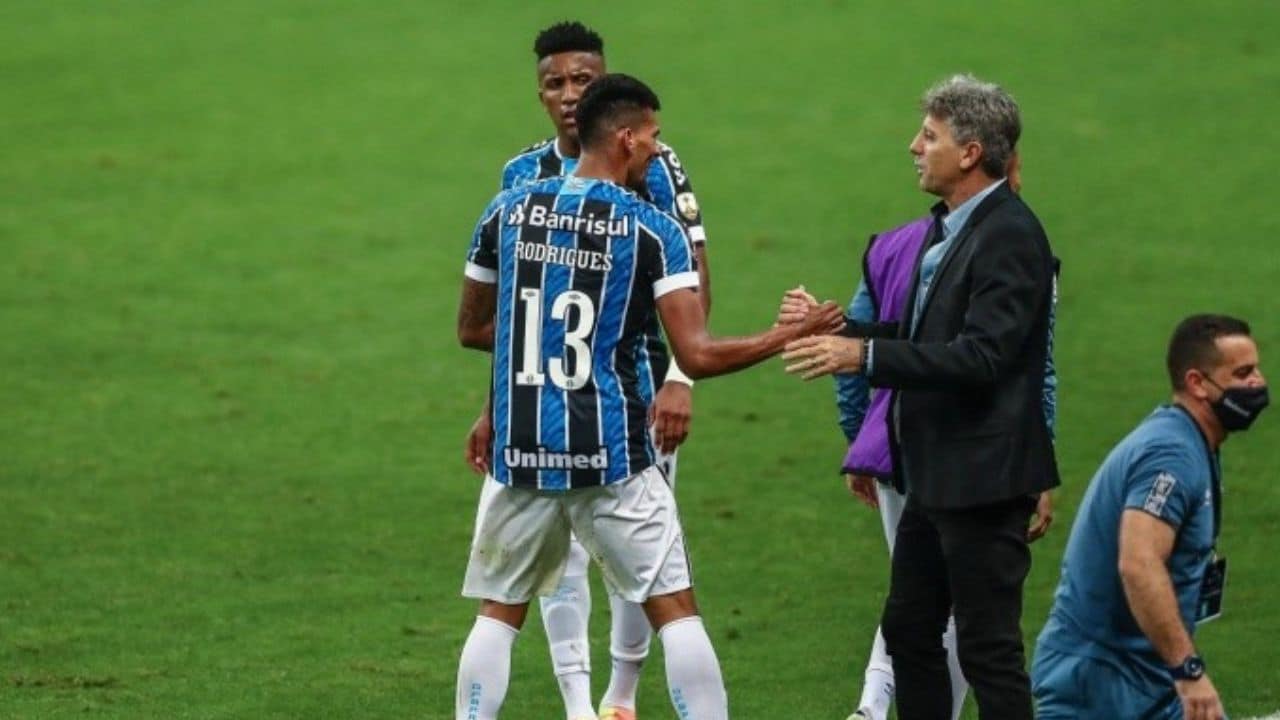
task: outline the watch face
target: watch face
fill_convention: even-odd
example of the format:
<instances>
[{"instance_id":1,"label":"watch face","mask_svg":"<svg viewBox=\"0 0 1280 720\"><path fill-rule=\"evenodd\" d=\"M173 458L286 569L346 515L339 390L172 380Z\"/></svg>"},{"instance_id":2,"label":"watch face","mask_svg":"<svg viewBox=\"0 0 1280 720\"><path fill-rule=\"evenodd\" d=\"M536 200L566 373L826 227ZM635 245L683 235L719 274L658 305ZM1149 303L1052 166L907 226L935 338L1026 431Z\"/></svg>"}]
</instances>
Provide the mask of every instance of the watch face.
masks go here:
<instances>
[{"instance_id":1,"label":"watch face","mask_svg":"<svg viewBox=\"0 0 1280 720\"><path fill-rule=\"evenodd\" d=\"M1168 668L1171 675L1175 680L1197 680L1204 676L1205 672L1205 662L1197 655L1190 655L1179 665Z\"/></svg>"}]
</instances>

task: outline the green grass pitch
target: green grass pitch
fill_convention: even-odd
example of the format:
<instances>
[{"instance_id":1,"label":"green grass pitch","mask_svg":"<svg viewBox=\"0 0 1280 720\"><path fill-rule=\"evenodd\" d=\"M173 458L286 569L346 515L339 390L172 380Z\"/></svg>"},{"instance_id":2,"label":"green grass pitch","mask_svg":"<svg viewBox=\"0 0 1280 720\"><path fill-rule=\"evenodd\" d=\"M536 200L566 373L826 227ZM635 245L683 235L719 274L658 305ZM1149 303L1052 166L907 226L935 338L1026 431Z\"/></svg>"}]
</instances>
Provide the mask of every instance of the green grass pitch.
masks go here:
<instances>
[{"instance_id":1,"label":"green grass pitch","mask_svg":"<svg viewBox=\"0 0 1280 720\"><path fill-rule=\"evenodd\" d=\"M919 121L916 100L924 87L954 71L971 71L1008 86L1024 107L1024 189L1064 262L1057 343L1061 385L1058 445L1065 482L1053 535L1035 548L1024 625L1029 646L1044 620L1070 520L1087 480L1109 446L1164 397L1163 345L1176 319L1193 311L1231 311L1254 321L1266 369L1280 376L1275 120L1280 111L1280 7L1255 0L1160 3L893 2L549 4L544 3L9 0L0 11L0 718L451 718L455 664L475 607L458 596L478 487L461 462L461 440L483 397L487 359L458 348L452 328L468 235L511 153L550 132L534 96L532 34L550 22L577 16L605 33L611 68L642 76L662 94L664 135L691 171L707 221L715 283L714 331L735 335L768 325L782 290L797 283L844 302L852 292L866 235L920 214L931 201L916 189L906 147ZM842 451L828 383L799 384L773 363L697 386L694 431L682 456L679 492L704 610L738 719L843 718L853 702L888 579L879 519L847 497L834 471ZM1226 511L1221 547L1233 565L1225 615L1198 639L1233 718L1280 709L1280 617L1274 590L1280 538L1280 410L1225 447ZM506 718L561 717L541 627L530 621L518 642ZM670 718L657 649L640 691L645 718ZM597 693L608 666L604 596L598 592L593 634Z\"/></svg>"}]
</instances>

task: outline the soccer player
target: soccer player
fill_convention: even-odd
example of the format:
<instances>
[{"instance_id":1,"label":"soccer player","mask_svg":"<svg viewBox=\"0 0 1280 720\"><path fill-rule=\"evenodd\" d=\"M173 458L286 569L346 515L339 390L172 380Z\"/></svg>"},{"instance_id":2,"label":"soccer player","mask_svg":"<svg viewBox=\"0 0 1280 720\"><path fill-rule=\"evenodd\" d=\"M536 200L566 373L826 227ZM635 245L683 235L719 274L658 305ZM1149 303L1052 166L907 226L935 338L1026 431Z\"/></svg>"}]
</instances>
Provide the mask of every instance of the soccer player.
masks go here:
<instances>
[{"instance_id":1,"label":"soccer player","mask_svg":"<svg viewBox=\"0 0 1280 720\"><path fill-rule=\"evenodd\" d=\"M518 153L503 168L501 187L505 190L573 172L579 162L580 148L576 110L584 88L606 72L603 39L580 22L560 22L539 32L533 46L537 61L538 96L555 129L555 135ZM559 587L539 601L553 665L568 717L586 716L591 711L590 666L587 625L591 602L587 571L590 559L576 539L571 543L570 560ZM692 381L671 362L655 316L649 320L639 365L640 393L651 404L650 417L668 481L674 485L676 466L675 448L687 437L692 405ZM660 141L657 154L632 189L680 222L693 244L699 282L698 295L705 311L710 309L710 280L701 213L687 172L672 149ZM651 630L640 606L610 594L612 663L609 683L599 707L604 720L634 720L640 669L650 647ZM468 462L480 474L485 473L492 428L487 405L475 422L465 444Z\"/></svg>"},{"instance_id":2,"label":"soccer player","mask_svg":"<svg viewBox=\"0 0 1280 720\"><path fill-rule=\"evenodd\" d=\"M1216 548L1222 517L1220 446L1231 434L1247 430L1269 403L1268 387L1259 366L1258 348L1245 321L1222 315L1194 315L1183 320L1174 331L1165 356L1173 403L1158 407L1109 453L1088 486L1071 531L1050 616L1038 639L1031 674L1038 718L1059 719L1157 718L1161 720L1218 720L1225 717L1222 701L1193 642L1196 626L1221 613L1226 567Z\"/></svg>"},{"instance_id":3,"label":"soccer player","mask_svg":"<svg viewBox=\"0 0 1280 720\"><path fill-rule=\"evenodd\" d=\"M574 176L551 178L498 194L481 216L469 252L457 328L462 345L493 352L492 400L494 440L462 594L481 600L480 612L460 656L456 704L456 720L493 720L502 705L509 679L511 649L532 597L555 588L566 567L571 530L598 563L611 592L642 606L664 647L669 692L678 715L689 720L724 720L729 712L717 658L697 611L675 500L658 466L648 430L639 374L648 317L657 312L681 366L693 377L708 377L745 368L779 352L790 339L841 327L844 314L830 301L813 309L803 321L742 338L714 339L707 333L689 239L680 224L631 191L658 152L658 98L646 85L628 76L612 75L595 81L575 109L582 154Z\"/></svg>"}]
</instances>

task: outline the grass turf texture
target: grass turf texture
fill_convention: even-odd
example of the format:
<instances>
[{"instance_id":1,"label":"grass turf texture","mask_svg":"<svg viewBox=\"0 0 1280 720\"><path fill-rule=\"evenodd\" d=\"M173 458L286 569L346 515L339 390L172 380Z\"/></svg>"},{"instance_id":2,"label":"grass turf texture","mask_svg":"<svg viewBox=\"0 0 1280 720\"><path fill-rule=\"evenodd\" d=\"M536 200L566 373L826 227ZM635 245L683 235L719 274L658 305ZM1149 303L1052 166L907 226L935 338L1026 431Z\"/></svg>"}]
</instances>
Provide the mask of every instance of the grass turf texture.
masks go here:
<instances>
[{"instance_id":1,"label":"grass turf texture","mask_svg":"<svg viewBox=\"0 0 1280 720\"><path fill-rule=\"evenodd\" d=\"M969 70L1004 83L1023 103L1025 192L1064 261L1059 326L1061 492L1057 527L1036 549L1024 616L1028 647L1044 619L1072 513L1105 450L1164 396L1163 345L1176 319L1192 311L1231 311L1254 321L1266 369L1280 351L1272 145L1264 139L1280 105L1280 11L1265 2L1167 3L1157 13L1094 0L1065 8L997 1L977 9L921 3L816 3L784 10L717 3L595 8L463 3L9 2L0 11L0 400L0 718L451 718L455 662L475 607L458 598L478 485L460 463L460 441L482 399L487 360L457 348L452 326L465 244L508 156L550 130L534 99L532 33L550 22L577 15L605 33L612 68L644 77L663 95L665 135L691 170L710 229L718 333L746 333L769 323L782 289L801 281L820 295L848 299L866 234L921 213L930 201L916 190L905 148L919 120L915 102L922 88L952 71ZM705 613L738 718L844 717L854 699L888 577L879 519L847 498L833 471L842 449L826 382L800 385L773 363L732 378L700 383L679 489ZM1280 413L1226 447L1226 518L1221 545L1233 564L1226 616L1198 638L1230 713L1262 716L1280 706L1276 643L1280 622L1271 587L1277 531ZM537 619L521 634L505 718L553 718L562 712ZM647 717L670 717L656 649L640 695ZM593 631L597 694L608 670L604 595L597 593Z\"/></svg>"}]
</instances>

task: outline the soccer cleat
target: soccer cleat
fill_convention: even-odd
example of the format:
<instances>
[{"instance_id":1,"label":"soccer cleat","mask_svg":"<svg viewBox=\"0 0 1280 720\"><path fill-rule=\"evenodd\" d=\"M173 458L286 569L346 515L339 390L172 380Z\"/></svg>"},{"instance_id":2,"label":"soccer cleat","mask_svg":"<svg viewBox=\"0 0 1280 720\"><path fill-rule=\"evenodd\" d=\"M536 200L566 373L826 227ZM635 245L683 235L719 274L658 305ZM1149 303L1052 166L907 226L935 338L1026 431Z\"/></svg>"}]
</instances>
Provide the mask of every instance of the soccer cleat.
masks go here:
<instances>
[{"instance_id":1,"label":"soccer cleat","mask_svg":"<svg viewBox=\"0 0 1280 720\"><path fill-rule=\"evenodd\" d=\"M598 720L636 720L636 714L634 710L620 707L606 707L601 709Z\"/></svg>"},{"instance_id":2,"label":"soccer cleat","mask_svg":"<svg viewBox=\"0 0 1280 720\"><path fill-rule=\"evenodd\" d=\"M873 716L870 710L866 708L860 708L849 716L846 720L874 720Z\"/></svg>"}]
</instances>

